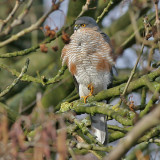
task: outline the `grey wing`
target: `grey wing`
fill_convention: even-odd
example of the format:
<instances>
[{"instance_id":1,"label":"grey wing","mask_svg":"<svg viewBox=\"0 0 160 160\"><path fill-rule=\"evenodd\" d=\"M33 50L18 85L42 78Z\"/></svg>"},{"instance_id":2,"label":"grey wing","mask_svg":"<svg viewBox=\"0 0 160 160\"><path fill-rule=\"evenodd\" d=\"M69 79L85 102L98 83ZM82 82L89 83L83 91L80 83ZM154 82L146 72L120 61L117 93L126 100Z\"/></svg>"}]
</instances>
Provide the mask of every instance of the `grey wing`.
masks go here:
<instances>
[{"instance_id":1,"label":"grey wing","mask_svg":"<svg viewBox=\"0 0 160 160\"><path fill-rule=\"evenodd\" d=\"M108 35L101 31L99 31L100 33L103 37L106 42L109 43L109 44L112 49L113 54L114 52L114 50L109 37Z\"/></svg>"},{"instance_id":2,"label":"grey wing","mask_svg":"<svg viewBox=\"0 0 160 160\"><path fill-rule=\"evenodd\" d=\"M108 35L101 31L99 31L100 33L103 37L106 42L109 43L110 47L111 46L113 54L114 54L114 50L109 37ZM115 66L112 66L112 71L111 69L112 78L114 76L118 76L118 74L117 70Z\"/></svg>"},{"instance_id":3,"label":"grey wing","mask_svg":"<svg viewBox=\"0 0 160 160\"><path fill-rule=\"evenodd\" d=\"M100 34L103 36L104 40L110 44L111 44L110 37L109 39L108 35L101 31L100 30Z\"/></svg>"}]
</instances>

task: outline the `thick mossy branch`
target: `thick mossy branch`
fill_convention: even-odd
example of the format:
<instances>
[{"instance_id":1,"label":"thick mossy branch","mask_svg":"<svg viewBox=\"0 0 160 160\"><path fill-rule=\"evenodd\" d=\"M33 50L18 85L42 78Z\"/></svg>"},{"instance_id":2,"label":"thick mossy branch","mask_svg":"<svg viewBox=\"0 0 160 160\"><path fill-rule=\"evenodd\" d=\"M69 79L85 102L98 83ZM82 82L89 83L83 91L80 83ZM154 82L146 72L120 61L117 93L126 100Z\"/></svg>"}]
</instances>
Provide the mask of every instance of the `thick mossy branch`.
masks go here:
<instances>
[{"instance_id":1,"label":"thick mossy branch","mask_svg":"<svg viewBox=\"0 0 160 160\"><path fill-rule=\"evenodd\" d=\"M110 152L112 150L112 146L105 147L97 146L94 144L80 143L79 143L76 145L78 149L83 149L94 150L101 151Z\"/></svg>"},{"instance_id":2,"label":"thick mossy branch","mask_svg":"<svg viewBox=\"0 0 160 160\"><path fill-rule=\"evenodd\" d=\"M73 114L72 112L67 112L65 115L65 113L61 115L64 117L72 123L76 124L83 134L84 135L85 135L90 139L90 143L99 144L97 145L102 146L102 144L98 142L94 136L90 133L88 128L86 127L90 125L91 125L90 119L89 121L87 118L82 120L78 120Z\"/></svg>"},{"instance_id":3,"label":"thick mossy branch","mask_svg":"<svg viewBox=\"0 0 160 160\"><path fill-rule=\"evenodd\" d=\"M123 128L118 126L112 125L107 125L108 129L114 130L115 131L119 131L123 133L126 133L132 129L132 127L128 127L127 125L127 127L123 127Z\"/></svg>"},{"instance_id":4,"label":"thick mossy branch","mask_svg":"<svg viewBox=\"0 0 160 160\"><path fill-rule=\"evenodd\" d=\"M123 131L122 128L118 128L117 127L116 125L117 131L116 130L114 126L112 127L113 129L112 131L110 125L109 126L109 134L110 132L109 137L109 142L113 142L119 139L124 137L126 134L128 132L132 130L133 127L131 126L132 127L128 127L128 131L127 130L127 125L124 129ZM153 138L159 135L160 131L160 126L158 126L154 128L149 131L137 141L137 144L140 143L148 141L152 138ZM117 130L119 129L119 131Z\"/></svg>"},{"instance_id":5,"label":"thick mossy branch","mask_svg":"<svg viewBox=\"0 0 160 160\"><path fill-rule=\"evenodd\" d=\"M143 87L143 86L147 86L147 84L148 80L152 82L156 78L160 76L160 68L158 68L158 69L154 71L149 74L145 75L138 79L131 82L128 88L126 93L129 93L133 91ZM127 83L124 83L116 87L106 90L100 92L96 95L94 97L90 97L88 98L88 102L97 101L101 101L105 99L110 98L117 96L119 96L122 92L126 84Z\"/></svg>"},{"instance_id":6,"label":"thick mossy branch","mask_svg":"<svg viewBox=\"0 0 160 160\"><path fill-rule=\"evenodd\" d=\"M127 93L129 93L140 88L145 87L143 86L148 86L148 79L151 83L155 79L160 76L160 68L158 68L158 69L148 74L143 76L138 79L135 80L131 82L128 88ZM116 96L119 96L122 92L126 84L127 83L124 83L120 85L100 92L96 95L88 98L87 101L90 102L97 101L101 101L105 99L112 98ZM153 86L154 87L157 87L155 86L154 85L153 83Z\"/></svg>"},{"instance_id":7,"label":"thick mossy branch","mask_svg":"<svg viewBox=\"0 0 160 160\"><path fill-rule=\"evenodd\" d=\"M96 113L99 113L104 114L116 120L120 123L128 126L133 125L134 117L135 117L134 113L127 110L121 109L121 108L115 111L111 106L104 103L92 102L95 101L102 101L102 100L116 96L119 96L122 92L126 84L125 83L116 87L103 91L102 91L95 96L93 97L88 98L88 102L90 103L85 104L80 100L75 101L71 103L65 102L61 104L60 112L64 112L66 111L73 110L77 113L87 113L93 115ZM129 93L132 91L142 87L147 86L147 81L153 81L156 77L160 76L160 68L149 74L142 76L142 77L131 82L128 88L127 93ZM157 86L155 83L151 83L156 90Z\"/></svg>"},{"instance_id":8,"label":"thick mossy branch","mask_svg":"<svg viewBox=\"0 0 160 160\"><path fill-rule=\"evenodd\" d=\"M79 99L79 96L77 92L77 89L76 88L64 99L54 108L56 112L57 111L59 110L62 103L67 102L71 102L75 100Z\"/></svg>"},{"instance_id":9,"label":"thick mossy branch","mask_svg":"<svg viewBox=\"0 0 160 160\"><path fill-rule=\"evenodd\" d=\"M160 120L160 105L157 105L155 109L147 115L143 117L123 139L124 140L121 140L115 148L111 151L109 155L105 157L105 160L115 159L119 159L120 158L133 146L134 146L147 131L154 127L159 128L160 123L159 118ZM158 133L159 135L159 130Z\"/></svg>"},{"instance_id":10,"label":"thick mossy branch","mask_svg":"<svg viewBox=\"0 0 160 160\"><path fill-rule=\"evenodd\" d=\"M125 135L126 134L119 131L115 131L109 135L109 143L113 142L119 139L124 137Z\"/></svg>"},{"instance_id":11,"label":"thick mossy branch","mask_svg":"<svg viewBox=\"0 0 160 160\"><path fill-rule=\"evenodd\" d=\"M111 117L116 120L120 123L124 125L130 126L128 125L133 125L133 121L132 120L127 118L120 115L118 111L117 112L112 109L111 109L110 105L108 105L104 103L91 103L85 104L81 102L77 101L74 101L76 102L68 103L69 102L62 103L61 107L60 112L65 112L70 110L74 110L77 113L87 113L93 115L96 113L99 113L104 114Z\"/></svg>"},{"instance_id":12,"label":"thick mossy branch","mask_svg":"<svg viewBox=\"0 0 160 160\"><path fill-rule=\"evenodd\" d=\"M67 68L66 66L62 66L61 69L60 69L55 77L49 79L45 79L45 77L37 78L24 74L22 75L21 79L22 81L31 82L41 83L43 85L53 84L60 81L61 79L61 77L64 73ZM17 77L21 74L18 72L14 69L10 68L7 66L3 64L0 64L0 68L3 68L10 72L12 72L10 73L14 76L18 76Z\"/></svg>"}]
</instances>

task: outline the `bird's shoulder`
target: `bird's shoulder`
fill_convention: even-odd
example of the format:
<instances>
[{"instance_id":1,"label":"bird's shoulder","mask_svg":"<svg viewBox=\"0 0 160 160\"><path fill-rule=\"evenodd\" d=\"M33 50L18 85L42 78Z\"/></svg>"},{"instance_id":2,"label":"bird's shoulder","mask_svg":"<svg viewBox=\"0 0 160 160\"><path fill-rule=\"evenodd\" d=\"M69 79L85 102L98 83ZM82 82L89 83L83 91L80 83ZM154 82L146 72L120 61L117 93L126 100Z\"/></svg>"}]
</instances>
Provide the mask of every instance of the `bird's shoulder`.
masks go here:
<instances>
[{"instance_id":1,"label":"bird's shoulder","mask_svg":"<svg viewBox=\"0 0 160 160\"><path fill-rule=\"evenodd\" d=\"M110 44L111 44L111 42L109 36L107 34L100 30L101 31L98 31L102 36L105 41Z\"/></svg>"}]
</instances>

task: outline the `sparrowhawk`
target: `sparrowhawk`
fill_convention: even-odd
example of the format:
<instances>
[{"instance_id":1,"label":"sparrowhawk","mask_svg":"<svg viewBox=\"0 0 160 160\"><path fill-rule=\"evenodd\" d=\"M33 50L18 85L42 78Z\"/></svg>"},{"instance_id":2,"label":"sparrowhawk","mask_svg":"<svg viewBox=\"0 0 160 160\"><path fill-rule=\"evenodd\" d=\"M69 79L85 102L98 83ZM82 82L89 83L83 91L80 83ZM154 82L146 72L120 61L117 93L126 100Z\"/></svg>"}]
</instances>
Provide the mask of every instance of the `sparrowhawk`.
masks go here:
<instances>
[{"instance_id":1,"label":"sparrowhawk","mask_svg":"<svg viewBox=\"0 0 160 160\"><path fill-rule=\"evenodd\" d=\"M87 96L94 95L103 90L106 90L112 82L112 68L115 64L114 60L113 49L111 45L109 37L103 32L102 32L94 19L90 17L85 16L77 19L75 23L74 29L74 33L71 35L69 44L66 44L63 49L61 57L62 59L62 65L67 64L68 68L71 73L75 78L78 84L79 88L79 94L82 99L83 97L86 103ZM106 116L102 114L96 114L93 116L91 116L91 122L92 122L91 126L93 133L101 143L106 143L107 135L107 127Z\"/></svg>"}]
</instances>

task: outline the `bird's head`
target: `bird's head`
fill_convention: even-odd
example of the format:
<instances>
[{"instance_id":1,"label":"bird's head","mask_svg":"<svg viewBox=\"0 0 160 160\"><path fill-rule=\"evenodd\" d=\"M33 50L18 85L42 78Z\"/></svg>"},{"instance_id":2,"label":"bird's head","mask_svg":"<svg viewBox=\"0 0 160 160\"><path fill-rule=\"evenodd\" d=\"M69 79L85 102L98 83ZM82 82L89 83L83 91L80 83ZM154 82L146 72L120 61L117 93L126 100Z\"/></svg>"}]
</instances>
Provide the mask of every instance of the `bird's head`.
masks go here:
<instances>
[{"instance_id":1,"label":"bird's head","mask_svg":"<svg viewBox=\"0 0 160 160\"><path fill-rule=\"evenodd\" d=\"M84 17L79 17L76 21L74 27L74 31L76 31L80 29L81 28L92 28L99 29L99 28L96 22L93 18L86 16L82 16Z\"/></svg>"}]
</instances>

